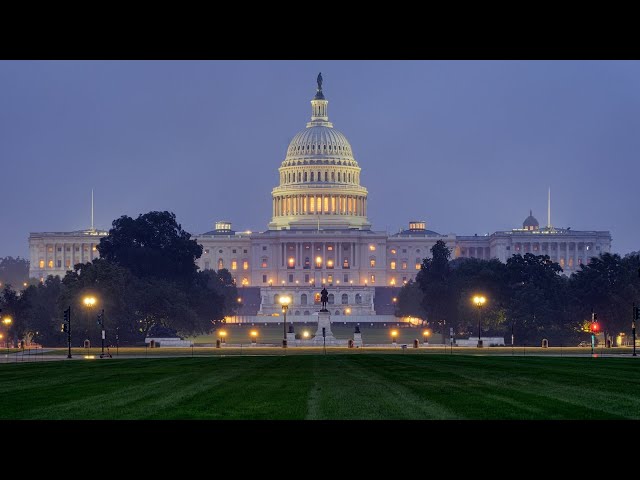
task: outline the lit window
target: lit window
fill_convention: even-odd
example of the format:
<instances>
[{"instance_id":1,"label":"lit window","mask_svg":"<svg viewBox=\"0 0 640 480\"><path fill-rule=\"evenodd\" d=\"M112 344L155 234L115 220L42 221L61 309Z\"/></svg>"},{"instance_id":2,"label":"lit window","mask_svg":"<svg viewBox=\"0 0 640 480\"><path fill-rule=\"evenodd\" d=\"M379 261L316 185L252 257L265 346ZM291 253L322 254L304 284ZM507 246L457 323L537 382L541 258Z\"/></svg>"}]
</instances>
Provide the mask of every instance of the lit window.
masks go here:
<instances>
[{"instance_id":1,"label":"lit window","mask_svg":"<svg viewBox=\"0 0 640 480\"><path fill-rule=\"evenodd\" d=\"M237 270L237 262L234 258L234 260L232 260L231 265L231 270Z\"/></svg>"},{"instance_id":2,"label":"lit window","mask_svg":"<svg viewBox=\"0 0 640 480\"><path fill-rule=\"evenodd\" d=\"M396 285L396 281L395 278L391 278L390 283L391 287L392 286Z\"/></svg>"},{"instance_id":3,"label":"lit window","mask_svg":"<svg viewBox=\"0 0 640 480\"><path fill-rule=\"evenodd\" d=\"M327 282L330 284L334 283L333 282L333 275L329 274L327 277Z\"/></svg>"},{"instance_id":4,"label":"lit window","mask_svg":"<svg viewBox=\"0 0 640 480\"><path fill-rule=\"evenodd\" d=\"M40 269L44 269L45 265L45 262L42 258L39 262L39 267Z\"/></svg>"},{"instance_id":5,"label":"lit window","mask_svg":"<svg viewBox=\"0 0 640 480\"><path fill-rule=\"evenodd\" d=\"M375 251L376 249L375 245L371 244L370 246L369 244L369 250L371 251Z\"/></svg>"},{"instance_id":6,"label":"lit window","mask_svg":"<svg viewBox=\"0 0 640 480\"><path fill-rule=\"evenodd\" d=\"M373 274L370 275L370 280L371 284L374 284L375 282L375 275Z\"/></svg>"},{"instance_id":7,"label":"lit window","mask_svg":"<svg viewBox=\"0 0 640 480\"><path fill-rule=\"evenodd\" d=\"M48 263L48 267L49 269L53 269L53 260L49 260Z\"/></svg>"},{"instance_id":8,"label":"lit window","mask_svg":"<svg viewBox=\"0 0 640 480\"><path fill-rule=\"evenodd\" d=\"M346 257L343 261L343 267L344 269L348 269L349 267L349 261Z\"/></svg>"},{"instance_id":9,"label":"lit window","mask_svg":"<svg viewBox=\"0 0 640 480\"><path fill-rule=\"evenodd\" d=\"M390 268L391 270L395 270L396 268L396 261L394 260L393 259L390 263Z\"/></svg>"},{"instance_id":10,"label":"lit window","mask_svg":"<svg viewBox=\"0 0 640 480\"><path fill-rule=\"evenodd\" d=\"M92 252L93 250L94 252L97 251L97 250L96 246L93 246L92 248Z\"/></svg>"},{"instance_id":11,"label":"lit window","mask_svg":"<svg viewBox=\"0 0 640 480\"><path fill-rule=\"evenodd\" d=\"M249 282L248 278L244 277L241 282L243 286L247 286L249 283Z\"/></svg>"},{"instance_id":12,"label":"lit window","mask_svg":"<svg viewBox=\"0 0 640 480\"><path fill-rule=\"evenodd\" d=\"M371 258L370 261L370 267L375 267L376 263L376 262L375 258Z\"/></svg>"},{"instance_id":13,"label":"lit window","mask_svg":"<svg viewBox=\"0 0 640 480\"><path fill-rule=\"evenodd\" d=\"M316 260L316 268L321 268L322 266L322 259L319 255L315 260Z\"/></svg>"},{"instance_id":14,"label":"lit window","mask_svg":"<svg viewBox=\"0 0 640 480\"><path fill-rule=\"evenodd\" d=\"M218 261L218 270L220 270L224 268L224 263L222 259L220 258Z\"/></svg>"},{"instance_id":15,"label":"lit window","mask_svg":"<svg viewBox=\"0 0 640 480\"><path fill-rule=\"evenodd\" d=\"M328 245L327 248L328 251L333 251L333 247L332 245Z\"/></svg>"},{"instance_id":16,"label":"lit window","mask_svg":"<svg viewBox=\"0 0 640 480\"><path fill-rule=\"evenodd\" d=\"M247 260L244 260L243 263L243 270L248 270L249 268L249 264Z\"/></svg>"},{"instance_id":17,"label":"lit window","mask_svg":"<svg viewBox=\"0 0 640 480\"><path fill-rule=\"evenodd\" d=\"M403 260L401 266L402 269L405 270L407 269L407 261L405 260Z\"/></svg>"},{"instance_id":18,"label":"lit window","mask_svg":"<svg viewBox=\"0 0 640 480\"><path fill-rule=\"evenodd\" d=\"M328 259L327 262L327 268L333 268L334 264L334 261L332 259Z\"/></svg>"},{"instance_id":19,"label":"lit window","mask_svg":"<svg viewBox=\"0 0 640 480\"><path fill-rule=\"evenodd\" d=\"M422 269L421 268L421 263L416 263L415 265L415 269L418 270Z\"/></svg>"},{"instance_id":20,"label":"lit window","mask_svg":"<svg viewBox=\"0 0 640 480\"><path fill-rule=\"evenodd\" d=\"M69 269L70 269L71 265L71 262L68 258L66 261L66 268Z\"/></svg>"},{"instance_id":21,"label":"lit window","mask_svg":"<svg viewBox=\"0 0 640 480\"><path fill-rule=\"evenodd\" d=\"M396 249L391 249L390 253L394 255L397 253Z\"/></svg>"},{"instance_id":22,"label":"lit window","mask_svg":"<svg viewBox=\"0 0 640 480\"><path fill-rule=\"evenodd\" d=\"M295 266L295 261L294 257L289 257L288 262L288 267L290 268L294 268Z\"/></svg>"},{"instance_id":23,"label":"lit window","mask_svg":"<svg viewBox=\"0 0 640 480\"><path fill-rule=\"evenodd\" d=\"M49 253L52 253L53 251L53 247L51 246L49 246L47 250L48 250Z\"/></svg>"},{"instance_id":24,"label":"lit window","mask_svg":"<svg viewBox=\"0 0 640 480\"><path fill-rule=\"evenodd\" d=\"M261 268L267 268L268 266L268 259L265 257L261 259Z\"/></svg>"}]
</instances>

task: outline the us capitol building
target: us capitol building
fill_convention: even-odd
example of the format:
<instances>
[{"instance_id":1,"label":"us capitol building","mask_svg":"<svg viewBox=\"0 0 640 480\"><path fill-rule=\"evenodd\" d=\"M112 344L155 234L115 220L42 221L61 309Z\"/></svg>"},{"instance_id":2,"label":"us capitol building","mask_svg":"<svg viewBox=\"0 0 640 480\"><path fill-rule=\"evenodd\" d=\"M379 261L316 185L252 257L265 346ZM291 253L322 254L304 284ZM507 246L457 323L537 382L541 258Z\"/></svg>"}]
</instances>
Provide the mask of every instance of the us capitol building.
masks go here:
<instances>
[{"instance_id":1,"label":"us capitol building","mask_svg":"<svg viewBox=\"0 0 640 480\"><path fill-rule=\"evenodd\" d=\"M413 279L436 241L443 240L452 250L452 258L498 259L504 263L513 254L544 254L560 264L566 275L575 272L593 256L610 251L612 237L608 231L578 231L551 226L549 213L547 226L541 228L531 211L521 227L482 236L459 236L427 230L425 221L408 221L408 229L394 234L373 230L367 216L368 191L360 182L361 170L348 139L329 122L328 103L322 91L322 78L319 74L317 93L311 101L311 120L291 141L279 170L279 185L272 190L272 217L267 230L260 232L235 232L228 221L216 221L214 230L193 237L203 246L203 254L198 261L200 269L229 269L240 291L238 315L233 321L277 321L281 310L278 299L284 292L293 298L288 317L293 321L313 321L308 317L318 310L320 288L324 283L329 291L328 307L335 321L393 321L395 297L403 284ZM99 256L95 246L107 232L91 228L83 231L31 233L29 237L30 259L30 276L42 280L49 275L63 275L76 264L90 261Z\"/></svg>"}]
</instances>

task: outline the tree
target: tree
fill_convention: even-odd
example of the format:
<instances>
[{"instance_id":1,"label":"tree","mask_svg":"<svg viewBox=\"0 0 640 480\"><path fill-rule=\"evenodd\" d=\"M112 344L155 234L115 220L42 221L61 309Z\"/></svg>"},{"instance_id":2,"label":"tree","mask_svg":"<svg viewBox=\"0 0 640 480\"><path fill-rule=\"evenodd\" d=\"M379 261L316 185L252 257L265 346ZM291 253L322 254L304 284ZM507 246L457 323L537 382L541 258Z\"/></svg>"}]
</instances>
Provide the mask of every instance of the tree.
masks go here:
<instances>
[{"instance_id":1,"label":"tree","mask_svg":"<svg viewBox=\"0 0 640 480\"><path fill-rule=\"evenodd\" d=\"M8 257L0 258L0 284L7 285L11 285L18 289L22 289L24 284L29 282L29 268L30 262L24 258L7 256Z\"/></svg>"},{"instance_id":2,"label":"tree","mask_svg":"<svg viewBox=\"0 0 640 480\"><path fill-rule=\"evenodd\" d=\"M401 288L397 298L397 305L396 316L400 317L404 317L408 316L423 319L423 320L427 318L427 314L423 307L423 299L424 295L418 284L412 280L411 280Z\"/></svg>"},{"instance_id":3,"label":"tree","mask_svg":"<svg viewBox=\"0 0 640 480\"><path fill-rule=\"evenodd\" d=\"M451 251L442 240L438 240L431 249L432 257L424 259L422 263L421 268L416 277L416 282L424 294L422 306L427 314L428 320L432 325L439 325L441 333L445 333L445 325L448 319L450 319L453 306L453 293L450 283L450 276L449 259L451 255Z\"/></svg>"},{"instance_id":4,"label":"tree","mask_svg":"<svg viewBox=\"0 0 640 480\"><path fill-rule=\"evenodd\" d=\"M566 310L567 300L566 296L568 280L560 275L562 268L547 255L534 255L530 253L523 255L513 255L506 263L509 298L507 309L507 316L509 321L513 326L515 336L522 341L539 342L544 338L557 341L565 337L568 332Z\"/></svg>"},{"instance_id":5,"label":"tree","mask_svg":"<svg viewBox=\"0 0 640 480\"><path fill-rule=\"evenodd\" d=\"M113 221L109 234L101 239L97 249L103 259L128 269L136 276L143 278L151 277L184 283L192 282L198 269L195 260L202 255L202 247L177 223L175 213L152 211L133 219L125 215Z\"/></svg>"}]
</instances>

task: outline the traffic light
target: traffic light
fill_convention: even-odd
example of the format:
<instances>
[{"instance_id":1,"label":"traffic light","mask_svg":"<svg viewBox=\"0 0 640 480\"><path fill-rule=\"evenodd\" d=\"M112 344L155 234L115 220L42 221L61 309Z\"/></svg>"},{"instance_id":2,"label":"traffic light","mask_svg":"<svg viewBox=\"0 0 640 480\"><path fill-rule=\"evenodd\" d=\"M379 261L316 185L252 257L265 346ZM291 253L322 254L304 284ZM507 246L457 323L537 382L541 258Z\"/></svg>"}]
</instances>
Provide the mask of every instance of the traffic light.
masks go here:
<instances>
[{"instance_id":1,"label":"traffic light","mask_svg":"<svg viewBox=\"0 0 640 480\"><path fill-rule=\"evenodd\" d=\"M69 323L70 319L70 308L69 308L65 310L64 311L64 321L67 325Z\"/></svg>"},{"instance_id":2,"label":"traffic light","mask_svg":"<svg viewBox=\"0 0 640 480\"><path fill-rule=\"evenodd\" d=\"M636 320L640 320L640 307L636 306L634 306L633 309L633 319Z\"/></svg>"},{"instance_id":3,"label":"traffic light","mask_svg":"<svg viewBox=\"0 0 640 480\"><path fill-rule=\"evenodd\" d=\"M60 331L64 333L66 333L68 330L68 325L67 323L63 323L61 326L61 330Z\"/></svg>"},{"instance_id":4,"label":"traffic light","mask_svg":"<svg viewBox=\"0 0 640 480\"><path fill-rule=\"evenodd\" d=\"M591 325L591 330L594 334L595 333L599 332L600 328L600 327L599 323L595 322L594 321Z\"/></svg>"}]
</instances>

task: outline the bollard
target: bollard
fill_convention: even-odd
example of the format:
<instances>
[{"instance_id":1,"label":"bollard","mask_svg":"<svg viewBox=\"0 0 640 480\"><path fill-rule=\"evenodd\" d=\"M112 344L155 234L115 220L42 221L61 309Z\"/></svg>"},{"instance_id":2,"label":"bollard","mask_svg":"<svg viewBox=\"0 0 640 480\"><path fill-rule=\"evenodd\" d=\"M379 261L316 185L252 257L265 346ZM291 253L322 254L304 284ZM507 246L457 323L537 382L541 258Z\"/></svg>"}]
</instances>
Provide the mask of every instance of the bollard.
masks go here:
<instances>
[{"instance_id":1,"label":"bollard","mask_svg":"<svg viewBox=\"0 0 640 480\"><path fill-rule=\"evenodd\" d=\"M418 339L414 339L413 344L413 348L419 348L419 341Z\"/></svg>"}]
</instances>

